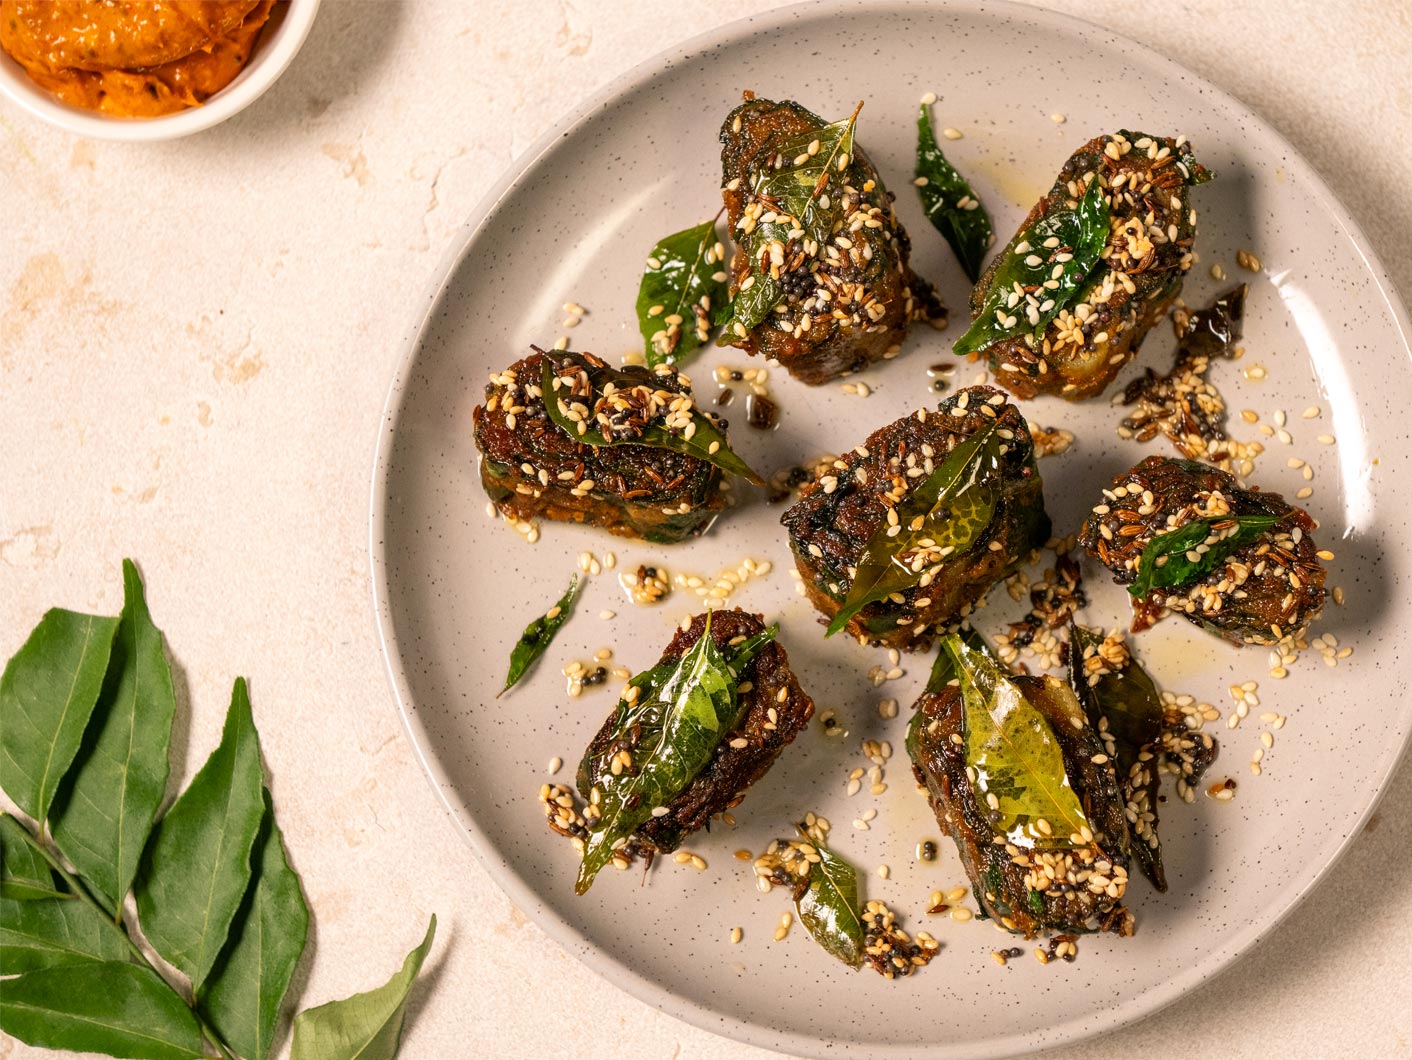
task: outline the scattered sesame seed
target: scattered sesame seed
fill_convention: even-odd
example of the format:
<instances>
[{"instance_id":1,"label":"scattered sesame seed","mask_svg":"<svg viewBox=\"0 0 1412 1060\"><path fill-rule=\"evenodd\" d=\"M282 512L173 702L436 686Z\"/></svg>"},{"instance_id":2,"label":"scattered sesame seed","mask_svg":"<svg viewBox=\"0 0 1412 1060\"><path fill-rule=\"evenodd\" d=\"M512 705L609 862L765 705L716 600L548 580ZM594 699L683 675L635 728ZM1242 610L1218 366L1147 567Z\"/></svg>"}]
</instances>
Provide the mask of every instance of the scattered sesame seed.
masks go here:
<instances>
[{"instance_id":1,"label":"scattered sesame seed","mask_svg":"<svg viewBox=\"0 0 1412 1060\"><path fill-rule=\"evenodd\" d=\"M926 106L930 106L936 103L938 98L936 93L932 91L929 91L922 96L920 100L921 105Z\"/></svg>"},{"instance_id":2,"label":"scattered sesame seed","mask_svg":"<svg viewBox=\"0 0 1412 1060\"><path fill-rule=\"evenodd\" d=\"M949 140L958 140L963 138L963 134L958 130L952 127L948 127L943 130L944 137Z\"/></svg>"},{"instance_id":3,"label":"scattered sesame seed","mask_svg":"<svg viewBox=\"0 0 1412 1060\"><path fill-rule=\"evenodd\" d=\"M1254 254L1248 250L1244 249L1239 249L1236 254L1237 263L1240 267L1249 271L1257 273L1261 271L1262 265L1261 260Z\"/></svg>"}]
</instances>

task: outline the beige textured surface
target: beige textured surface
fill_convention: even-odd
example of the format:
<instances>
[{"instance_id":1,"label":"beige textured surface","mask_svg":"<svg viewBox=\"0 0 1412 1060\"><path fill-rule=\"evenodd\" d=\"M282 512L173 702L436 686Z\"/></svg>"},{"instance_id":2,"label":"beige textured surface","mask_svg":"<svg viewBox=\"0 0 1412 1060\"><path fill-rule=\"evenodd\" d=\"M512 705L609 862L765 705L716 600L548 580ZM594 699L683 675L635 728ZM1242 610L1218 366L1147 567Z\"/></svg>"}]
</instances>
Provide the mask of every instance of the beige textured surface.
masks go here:
<instances>
[{"instance_id":1,"label":"beige textured surface","mask_svg":"<svg viewBox=\"0 0 1412 1060\"><path fill-rule=\"evenodd\" d=\"M234 675L248 674L281 824L316 915L312 952L295 985L305 1006L364 988L390 974L434 910L443 926L411 1014L406 1057L765 1057L662 1016L580 969L507 902L447 825L402 733L377 654L368 607L366 521L371 447L390 371L415 302L452 233L504 166L585 93L668 44L767 4L761 0L392 4L327 0L303 54L272 92L231 122L187 141L143 147L73 141L6 106L0 117L0 652L8 655L49 604L117 611L121 597L118 558L137 557L179 665L178 773L186 777L214 743ZM1070 0L1048 5L1088 16L1161 49L1249 103L1307 155L1359 220L1403 291L1412 291L1412 198L1399 178L1412 162L1412 14L1397 0L1337 4L1191 0L1178 6ZM1179 1006L1101 1043L1104 1053L1141 1049L1150 1057L1412 1057L1412 928L1399 854L1412 842L1412 769L1403 768L1374 820L1329 880L1247 960ZM936 1005L938 1036L946 1029L944 984L918 981L919 1002ZM42 1055L0 1037L0 1058ZM1046 1054L1066 1058L1092 1055L1081 1047Z\"/></svg>"}]
</instances>

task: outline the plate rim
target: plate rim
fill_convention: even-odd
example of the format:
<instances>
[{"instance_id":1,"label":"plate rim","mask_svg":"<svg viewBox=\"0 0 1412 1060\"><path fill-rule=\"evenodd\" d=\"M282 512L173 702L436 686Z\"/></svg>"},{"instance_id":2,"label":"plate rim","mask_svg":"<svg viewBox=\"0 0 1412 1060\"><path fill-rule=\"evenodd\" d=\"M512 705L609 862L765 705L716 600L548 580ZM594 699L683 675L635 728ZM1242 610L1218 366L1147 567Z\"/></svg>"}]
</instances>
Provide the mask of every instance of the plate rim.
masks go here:
<instances>
[{"instance_id":1,"label":"plate rim","mask_svg":"<svg viewBox=\"0 0 1412 1060\"><path fill-rule=\"evenodd\" d=\"M512 187L581 122L632 88L708 49L729 45L751 29L771 29L795 19L858 11L857 0L805 0L731 20L655 53L612 78L557 120L506 167L460 226L436 264L402 343L379 421L372 463L369 517L369 581L374 631L399 717L416 759L444 812L496 886L566 952L611 985L689 1025L755 1047L812 1056L866 1055L852 1046L775 1029L691 1002L590 943L515 873L506 871L497 851L472 818L461 815L448 795L449 782L412 722L416 704L402 674L388 597L386 548L381 532L387 513L389 456L407 391L406 383L434 312L456 270ZM1381 802L1394 775L1410 756L1412 724L1335 851L1271 918L1236 934L1234 943L1219 946L1158 985L1121 1004L1031 1032L989 1038L968 1055L983 1059L1028 1054L1051 1046L1078 1043L1157 1014L1213 978L1227 972L1288 918L1341 860ZM1004 14L1044 28L1060 27L1085 36L1098 35L1131 50L1172 76L1198 83L1214 106L1250 120L1288 154L1290 165L1301 169L1316 202L1337 225L1357 253L1389 311L1405 354L1412 360L1412 321L1391 277L1358 223L1313 165L1278 129L1233 94L1151 47L1090 20L1012 0L888 0L887 8L919 12L964 9L978 15ZM957 1057L946 1044L863 1045L867 1055L894 1059Z\"/></svg>"}]
</instances>

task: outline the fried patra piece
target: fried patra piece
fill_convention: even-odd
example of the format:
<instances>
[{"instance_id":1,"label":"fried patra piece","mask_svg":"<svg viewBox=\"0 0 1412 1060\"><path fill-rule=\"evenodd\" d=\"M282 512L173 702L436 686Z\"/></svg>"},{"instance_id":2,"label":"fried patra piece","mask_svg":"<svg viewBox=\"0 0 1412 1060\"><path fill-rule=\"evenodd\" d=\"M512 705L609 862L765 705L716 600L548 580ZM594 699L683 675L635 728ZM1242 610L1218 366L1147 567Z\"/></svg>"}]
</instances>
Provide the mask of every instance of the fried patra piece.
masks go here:
<instances>
[{"instance_id":1,"label":"fried patra piece","mask_svg":"<svg viewBox=\"0 0 1412 1060\"><path fill-rule=\"evenodd\" d=\"M726 322L721 341L777 361L799 380L816 386L898 354L910 322L921 319L944 321L945 314L930 285L909 268L910 241L894 210L893 198L864 152L853 143L853 119L831 125L795 102L756 99L748 92L745 101L728 115L721 130L723 196L736 249L731 264L732 318Z\"/></svg>"},{"instance_id":2,"label":"fried patra piece","mask_svg":"<svg viewBox=\"0 0 1412 1060\"><path fill-rule=\"evenodd\" d=\"M643 822L618 849L620 859L651 858L656 854L672 852L692 833L709 826L710 819L740 804L750 787L766 774L786 746L804 729L815 707L792 672L785 648L772 638L738 671L736 692L738 720L719 734L708 762L655 813ZM707 628L708 614L699 614L684 631L680 628L650 673L643 693L632 687L592 740L578 769L577 786L586 804L585 816L591 829L604 802L593 794L608 773L620 776L643 767L657 734L660 716L638 718L633 711L657 690L650 674L670 670L696 644ZM768 632L760 616L734 609L709 612L709 635L724 658L731 659L731 651Z\"/></svg>"},{"instance_id":3,"label":"fried patra piece","mask_svg":"<svg viewBox=\"0 0 1412 1060\"><path fill-rule=\"evenodd\" d=\"M655 369L628 367L617 373L593 355L566 352L536 352L491 376L484 403L473 411L475 443L481 453L481 481L494 504L509 518L526 521L538 518L600 526L616 534L670 544L706 530L724 506L721 469L706 460L671 449L639 444L594 445L579 441L550 418L541 391L546 364L572 377L577 371L607 371L621 383L620 394L640 385L652 394L692 401L688 379L666 364ZM652 412L659 422L667 413L659 400ZM623 421L622 430L633 430L632 421Z\"/></svg>"},{"instance_id":4,"label":"fried patra piece","mask_svg":"<svg viewBox=\"0 0 1412 1060\"><path fill-rule=\"evenodd\" d=\"M1055 393L1072 401L1099 395L1137 351L1142 339L1173 303L1194 260L1195 214L1188 201L1188 187L1211 178L1193 157L1186 139L1121 132L1095 138L1069 157L1050 191L1033 207L1009 244L992 262L971 294L971 315L1004 314L1007 322L957 351L985 353L999 382L1019 398ZM1048 232L1061 211L1076 211L1100 224L1105 213L1109 232L1097 252L1097 262L1076 275L1073 261L1082 251ZM1103 202L1086 214L1080 207L1092 180L1098 180ZM1038 271L1012 275L1021 262ZM995 294L1005 294L1004 303L994 305Z\"/></svg>"},{"instance_id":5,"label":"fried patra piece","mask_svg":"<svg viewBox=\"0 0 1412 1060\"><path fill-rule=\"evenodd\" d=\"M1307 512L1284 501L1280 495L1241 487L1231 474L1196 462L1153 455L1114 479L1086 520L1078 539L1088 552L1106 565L1133 596L1134 631L1145 629L1169 610L1236 644L1272 644L1303 631L1323 608L1325 574L1311 532L1317 525Z\"/></svg>"},{"instance_id":6,"label":"fried patra piece","mask_svg":"<svg viewBox=\"0 0 1412 1060\"><path fill-rule=\"evenodd\" d=\"M1070 687L1053 677L1010 676L969 630L965 636L948 635L928 687L918 702L906 740L916 779L925 787L938 822L955 843L982 913L1012 932L1031 938L1042 931L1133 933L1133 917L1121 904L1127 890L1130 840L1117 779L1099 734L1088 722ZM948 657L953 644L960 655Z\"/></svg>"},{"instance_id":7,"label":"fried patra piece","mask_svg":"<svg viewBox=\"0 0 1412 1060\"><path fill-rule=\"evenodd\" d=\"M879 430L821 470L782 517L808 598L824 615L859 639L905 650L927 650L940 630L962 617L999 580L1048 539L1050 527L1027 424L1017 408L996 388L975 386L945 398L934 412L922 409ZM953 454L976 448L963 467L951 467Z\"/></svg>"}]
</instances>

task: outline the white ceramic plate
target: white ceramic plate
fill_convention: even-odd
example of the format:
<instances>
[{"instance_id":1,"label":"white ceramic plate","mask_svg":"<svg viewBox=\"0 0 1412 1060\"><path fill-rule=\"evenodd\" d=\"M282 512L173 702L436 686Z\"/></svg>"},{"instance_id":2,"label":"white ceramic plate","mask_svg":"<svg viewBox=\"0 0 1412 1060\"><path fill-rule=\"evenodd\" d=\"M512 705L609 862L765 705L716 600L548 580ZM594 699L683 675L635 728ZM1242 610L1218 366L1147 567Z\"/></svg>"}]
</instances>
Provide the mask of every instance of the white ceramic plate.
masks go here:
<instances>
[{"instance_id":1,"label":"white ceramic plate","mask_svg":"<svg viewBox=\"0 0 1412 1060\"><path fill-rule=\"evenodd\" d=\"M1084 23L1002 3L824 5L786 9L730 25L621 77L525 154L479 208L430 288L397 370L379 439L371 512L374 599L392 683L411 736L454 822L508 894L567 950L650 1004L712 1031L796 1053L860 1056L994 1057L1091 1034L1156 1010L1231 963L1295 905L1360 829L1408 739L1412 704L1401 691L1399 647L1412 618L1401 537L1409 514L1405 401L1412 388L1406 318L1364 239L1320 180L1283 140L1237 102L1145 48ZM1165 897L1134 883L1137 937L1084 939L1076 964L991 963L989 950L1013 943L989 926L924 917L929 892L966 882L949 842L932 865L914 860L916 842L941 835L910 777L901 736L930 660L906 659L904 677L875 690L865 672L885 654L823 637L812 610L793 592L779 512L754 491L704 539L664 548L550 523L534 546L485 513L469 419L489 373L559 336L564 301L589 307L573 345L614 359L638 345L633 305L643 257L658 237L710 217L718 207L718 124L745 87L837 117L866 99L857 134L895 192L917 249L913 265L937 281L955 317L963 317L967 284L909 189L917 98L937 91L936 123L965 132L945 148L991 208L1002 242L1076 145L1120 126L1188 136L1218 180L1197 190L1202 262L1187 281L1186 300L1202 305L1222 287L1207 272L1212 261L1251 283L1243 360L1213 373L1234 410L1287 411L1294 445L1272 440L1252 479L1291 496L1304 482L1289 457L1311 461L1319 541L1339 554L1329 579L1348 595L1318 626L1355 650L1336 670L1309 651L1282 682L1269 677L1265 650L1235 650L1173 619L1141 637L1140 653L1163 686L1229 708L1228 685L1255 678L1263 703L1237 731L1216 727L1223 753L1211 775L1239 780L1233 802L1167 803L1162 822L1172 887ZM738 808L739 827L692 838L709 871L660 862L643 888L639 872L603 875L586 898L572 895L575 851L544 826L536 795L551 755L573 765L610 708L617 683L567 699L559 667L607 645L633 670L650 665L694 600L680 591L656 609L630 606L611 573L596 578L537 671L508 697L494 700L517 632L561 593L582 550L708 576L751 555L775 566L731 600L776 618L802 684L850 733L832 740L814 723ZM832 818L835 846L866 872L865 890L946 943L941 956L917 978L896 984L834 963L797 927L783 944L770 939L787 897L757 894L739 847L756 852L807 809ZM769 470L854 444L876 427L931 401L926 366L949 353L949 333L914 332L900 358L866 374L867 400L770 374L784 421L768 436L737 423L732 439L752 464ZM1074 430L1079 444L1040 465L1055 527L1072 530L1110 476L1152 450L1115 438L1118 412L1102 399L1073 408L1048 398L1022 406L1032 422ZM884 795L844 797L865 737L892 741ZM1090 568L1090 625L1124 623L1126 596ZM1289 715L1257 778L1247 770L1266 709ZM711 367L748 363L739 351L711 351L691 367L699 395L712 396ZM1169 365L1173 341L1165 326L1148 339L1138 365ZM985 620L992 631L1014 610L1002 590ZM1235 269L1238 247L1258 253L1262 275ZM900 716L883 722L876 707L883 695L902 701ZM868 807L880 810L869 832L848 827ZM1256 437L1253 427L1232 416L1236 437ZM1269 370L1262 382L1241 378L1256 363Z\"/></svg>"}]
</instances>

